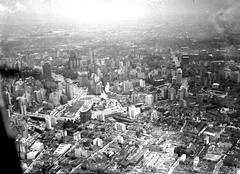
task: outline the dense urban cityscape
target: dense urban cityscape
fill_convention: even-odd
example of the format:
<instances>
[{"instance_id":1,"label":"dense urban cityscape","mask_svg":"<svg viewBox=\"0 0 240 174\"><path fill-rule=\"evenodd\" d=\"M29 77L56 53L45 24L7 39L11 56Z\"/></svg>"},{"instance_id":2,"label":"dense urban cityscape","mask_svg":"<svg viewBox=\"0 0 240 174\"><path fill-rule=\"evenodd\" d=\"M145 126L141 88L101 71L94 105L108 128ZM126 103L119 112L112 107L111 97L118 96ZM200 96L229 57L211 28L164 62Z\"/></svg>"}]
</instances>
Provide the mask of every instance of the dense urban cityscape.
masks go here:
<instances>
[{"instance_id":1,"label":"dense urban cityscape","mask_svg":"<svg viewBox=\"0 0 240 174\"><path fill-rule=\"evenodd\" d=\"M1 77L2 95L8 119L8 123L14 134L17 151L23 173L47 173L51 174L76 173L88 173L167 174L191 174L195 173L204 174L240 174L240 85L240 46L239 33L229 31L225 25L218 25L223 31L216 30L216 26L210 22L202 22L203 17L197 21L191 18L191 22L184 18L169 22L152 20L144 23L132 23L116 25L100 25L96 27L89 25L31 24L5 25L0 27L2 32L0 45L1 49L1 66L19 70L19 74L13 77Z\"/></svg>"}]
</instances>

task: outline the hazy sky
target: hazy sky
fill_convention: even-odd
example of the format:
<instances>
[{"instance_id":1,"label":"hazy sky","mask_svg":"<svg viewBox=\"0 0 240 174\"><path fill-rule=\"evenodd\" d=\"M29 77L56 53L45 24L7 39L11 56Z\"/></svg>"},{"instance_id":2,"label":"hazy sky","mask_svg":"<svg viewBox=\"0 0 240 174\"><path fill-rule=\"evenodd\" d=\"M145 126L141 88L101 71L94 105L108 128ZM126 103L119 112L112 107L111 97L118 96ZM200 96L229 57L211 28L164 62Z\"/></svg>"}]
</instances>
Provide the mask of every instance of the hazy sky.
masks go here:
<instances>
[{"instance_id":1,"label":"hazy sky","mask_svg":"<svg viewBox=\"0 0 240 174\"><path fill-rule=\"evenodd\" d=\"M144 18L160 16L164 19L167 20L169 16L174 16L178 17L185 16L189 16L189 18L195 17L194 15L204 14L209 16L209 17L220 11L225 11L239 5L239 0L0 0L0 19L1 23L19 22L23 22L27 23L35 21L55 21L53 20L76 22L88 21L91 22L125 20L140 20Z\"/></svg>"}]
</instances>

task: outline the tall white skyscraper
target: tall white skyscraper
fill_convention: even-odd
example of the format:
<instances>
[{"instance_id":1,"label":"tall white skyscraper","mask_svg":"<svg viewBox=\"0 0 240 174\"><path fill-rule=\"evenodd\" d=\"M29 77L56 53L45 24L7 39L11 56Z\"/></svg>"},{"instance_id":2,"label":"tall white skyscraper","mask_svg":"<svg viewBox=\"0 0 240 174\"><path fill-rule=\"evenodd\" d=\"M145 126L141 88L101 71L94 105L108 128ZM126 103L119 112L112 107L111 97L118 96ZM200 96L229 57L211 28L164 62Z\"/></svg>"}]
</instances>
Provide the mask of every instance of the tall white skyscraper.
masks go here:
<instances>
[{"instance_id":1,"label":"tall white skyscraper","mask_svg":"<svg viewBox=\"0 0 240 174\"><path fill-rule=\"evenodd\" d=\"M18 97L17 99L19 104L20 110L20 114L25 115L26 115L27 110L26 112L27 104L27 99L24 97Z\"/></svg>"},{"instance_id":2,"label":"tall white skyscraper","mask_svg":"<svg viewBox=\"0 0 240 174\"><path fill-rule=\"evenodd\" d=\"M140 87L146 88L145 87L145 80L144 79L140 79L139 81L140 83Z\"/></svg>"},{"instance_id":3,"label":"tall white skyscraper","mask_svg":"<svg viewBox=\"0 0 240 174\"><path fill-rule=\"evenodd\" d=\"M110 92L110 85L108 81L105 87L105 92L108 93Z\"/></svg>"},{"instance_id":4,"label":"tall white skyscraper","mask_svg":"<svg viewBox=\"0 0 240 174\"><path fill-rule=\"evenodd\" d=\"M45 118L46 124L46 128L48 129L52 129L51 118L50 116L46 116Z\"/></svg>"},{"instance_id":5,"label":"tall white skyscraper","mask_svg":"<svg viewBox=\"0 0 240 174\"><path fill-rule=\"evenodd\" d=\"M181 84L182 82L182 71L180 67L178 70L177 68L177 77L176 78L177 84Z\"/></svg>"},{"instance_id":6,"label":"tall white skyscraper","mask_svg":"<svg viewBox=\"0 0 240 174\"><path fill-rule=\"evenodd\" d=\"M141 111L140 107L130 106L129 109L129 115L131 119L135 119L137 115L141 113Z\"/></svg>"}]
</instances>

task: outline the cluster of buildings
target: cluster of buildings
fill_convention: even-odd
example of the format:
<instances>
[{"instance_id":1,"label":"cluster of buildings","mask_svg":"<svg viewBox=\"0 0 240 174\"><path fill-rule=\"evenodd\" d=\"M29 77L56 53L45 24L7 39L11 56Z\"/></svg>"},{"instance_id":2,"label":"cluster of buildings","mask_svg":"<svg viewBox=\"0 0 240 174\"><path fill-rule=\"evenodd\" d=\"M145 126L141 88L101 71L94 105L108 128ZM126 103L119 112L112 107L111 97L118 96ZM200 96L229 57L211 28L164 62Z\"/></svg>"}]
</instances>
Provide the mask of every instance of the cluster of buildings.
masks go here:
<instances>
[{"instance_id":1,"label":"cluster of buildings","mask_svg":"<svg viewBox=\"0 0 240 174\"><path fill-rule=\"evenodd\" d=\"M170 48L159 49L159 43L152 47L142 44L125 43L116 47L107 45L100 47L96 45L91 47L85 45L60 48L30 51L23 51L14 58L6 60L5 64L23 71L23 75L14 79L2 79L4 101L11 126L16 133L16 146L23 169L25 173L47 172L52 173L161 173L169 174L178 173L235 173L239 172L239 117L239 103L240 64L235 60L227 60L219 54L219 50L182 49ZM127 49L127 45L132 45Z\"/></svg>"}]
</instances>

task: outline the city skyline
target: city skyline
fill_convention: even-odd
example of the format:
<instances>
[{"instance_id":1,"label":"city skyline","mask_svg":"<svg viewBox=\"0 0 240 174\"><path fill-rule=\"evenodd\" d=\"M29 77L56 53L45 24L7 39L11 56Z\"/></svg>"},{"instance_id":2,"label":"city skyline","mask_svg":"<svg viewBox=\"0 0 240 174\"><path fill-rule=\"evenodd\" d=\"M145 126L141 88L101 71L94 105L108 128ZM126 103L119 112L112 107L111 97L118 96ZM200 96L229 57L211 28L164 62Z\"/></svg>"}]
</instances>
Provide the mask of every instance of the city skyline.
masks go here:
<instances>
[{"instance_id":1,"label":"city skyline","mask_svg":"<svg viewBox=\"0 0 240 174\"><path fill-rule=\"evenodd\" d=\"M0 109L1 133L6 137L2 139L3 150L6 154L2 168L10 173L53 174L83 173L94 174L194 174L240 174L240 168L240 30L239 13L240 1L234 0L92 0L0 0Z\"/></svg>"}]
</instances>

